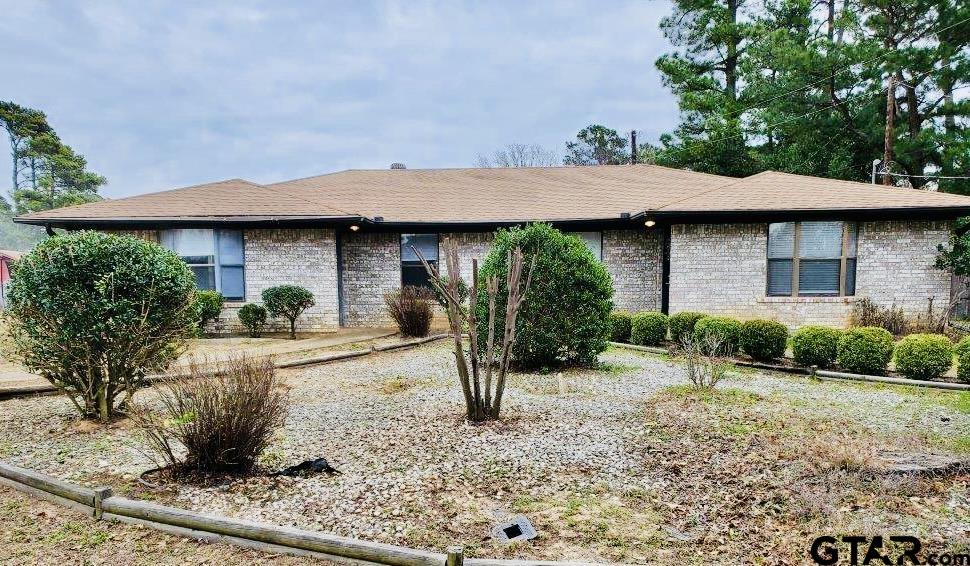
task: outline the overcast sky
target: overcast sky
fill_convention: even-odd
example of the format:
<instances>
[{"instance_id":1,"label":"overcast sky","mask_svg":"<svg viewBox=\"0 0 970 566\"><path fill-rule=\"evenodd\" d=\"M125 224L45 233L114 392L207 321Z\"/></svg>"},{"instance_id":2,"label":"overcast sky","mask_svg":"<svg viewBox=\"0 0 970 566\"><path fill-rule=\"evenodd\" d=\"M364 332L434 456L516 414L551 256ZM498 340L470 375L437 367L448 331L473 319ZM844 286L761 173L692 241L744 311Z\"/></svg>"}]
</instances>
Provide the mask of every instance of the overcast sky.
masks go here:
<instances>
[{"instance_id":1,"label":"overcast sky","mask_svg":"<svg viewBox=\"0 0 970 566\"><path fill-rule=\"evenodd\" d=\"M624 133L635 127L648 142L676 124L676 101L661 84L653 61L669 47L658 30L658 20L670 10L668 1L450 2L196 2L53 2L0 0L0 98L45 111L59 136L88 158L91 169L109 177L104 196L116 197L235 177L266 183L350 168L384 168L396 160L412 168L473 166L476 156L511 142L537 143L562 153L565 140L589 123L601 123ZM0 180L10 178L9 158L0 159Z\"/></svg>"}]
</instances>

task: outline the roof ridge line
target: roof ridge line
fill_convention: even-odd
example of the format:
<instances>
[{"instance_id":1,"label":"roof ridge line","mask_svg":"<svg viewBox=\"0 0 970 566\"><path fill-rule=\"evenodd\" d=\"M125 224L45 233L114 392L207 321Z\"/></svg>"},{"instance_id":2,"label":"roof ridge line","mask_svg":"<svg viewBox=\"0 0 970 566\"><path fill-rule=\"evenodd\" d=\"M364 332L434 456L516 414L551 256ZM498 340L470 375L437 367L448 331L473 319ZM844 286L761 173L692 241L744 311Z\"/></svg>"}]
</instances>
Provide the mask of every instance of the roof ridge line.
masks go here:
<instances>
[{"instance_id":1,"label":"roof ridge line","mask_svg":"<svg viewBox=\"0 0 970 566\"><path fill-rule=\"evenodd\" d=\"M699 192L667 203L662 206L653 209L653 211L660 211L668 207L682 202L691 199L704 195L716 190L728 187L741 181L753 177L752 176L736 178L728 182Z\"/></svg>"}]
</instances>

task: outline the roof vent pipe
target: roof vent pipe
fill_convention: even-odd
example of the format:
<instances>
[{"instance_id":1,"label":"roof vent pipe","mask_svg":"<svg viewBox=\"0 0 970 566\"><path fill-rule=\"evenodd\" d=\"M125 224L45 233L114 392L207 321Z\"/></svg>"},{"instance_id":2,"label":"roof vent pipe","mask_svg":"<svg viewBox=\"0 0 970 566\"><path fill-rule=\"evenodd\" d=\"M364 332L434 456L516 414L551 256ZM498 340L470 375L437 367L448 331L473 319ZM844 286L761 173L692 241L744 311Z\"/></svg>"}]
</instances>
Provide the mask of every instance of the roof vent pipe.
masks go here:
<instances>
[{"instance_id":1,"label":"roof vent pipe","mask_svg":"<svg viewBox=\"0 0 970 566\"><path fill-rule=\"evenodd\" d=\"M395 162L390 165L390 169L394 170L397 169L406 169L406 165L403 163Z\"/></svg>"},{"instance_id":2,"label":"roof vent pipe","mask_svg":"<svg viewBox=\"0 0 970 566\"><path fill-rule=\"evenodd\" d=\"M631 142L631 147L630 164L634 166L637 162L637 134L636 130L631 130L630 134Z\"/></svg>"}]
</instances>

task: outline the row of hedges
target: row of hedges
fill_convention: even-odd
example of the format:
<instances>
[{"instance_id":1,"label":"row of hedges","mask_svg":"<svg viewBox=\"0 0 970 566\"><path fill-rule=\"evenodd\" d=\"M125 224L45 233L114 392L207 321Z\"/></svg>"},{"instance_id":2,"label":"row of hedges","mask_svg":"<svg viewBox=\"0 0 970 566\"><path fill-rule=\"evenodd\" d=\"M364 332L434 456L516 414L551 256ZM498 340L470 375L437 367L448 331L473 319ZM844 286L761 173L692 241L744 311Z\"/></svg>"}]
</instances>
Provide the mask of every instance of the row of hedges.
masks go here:
<instances>
[{"instance_id":1,"label":"row of hedges","mask_svg":"<svg viewBox=\"0 0 970 566\"><path fill-rule=\"evenodd\" d=\"M883 375L890 362L894 360L897 372L908 378L922 380L938 379L950 369L955 353L959 358L958 379L970 382L970 337L965 338L955 347L946 336L935 334L912 334L895 343L892 334L880 327L861 327L843 330L822 326L805 326L790 336L794 361L801 366L836 367L852 373ZM612 341L653 346L661 345L667 338L680 344L687 336L702 344L712 344L716 337L719 353L732 355L740 351L759 361L769 361L784 357L789 335L787 327L779 322L759 319L742 322L729 317L709 316L694 312L682 312L669 317L659 312L624 313L615 311L611 316Z\"/></svg>"},{"instance_id":2,"label":"row of hedges","mask_svg":"<svg viewBox=\"0 0 970 566\"><path fill-rule=\"evenodd\" d=\"M958 378L964 381L970 381L970 339L966 338L955 347L947 336L936 334L910 334L895 344L891 333L881 327L860 327L842 330L821 326L806 326L795 332L792 341L794 361L800 365L830 368L837 364L839 368L850 372L877 375L884 374L890 361L894 361L896 370L907 378L921 380L939 379L952 367L954 354L959 354Z\"/></svg>"},{"instance_id":3,"label":"row of hedges","mask_svg":"<svg viewBox=\"0 0 970 566\"><path fill-rule=\"evenodd\" d=\"M751 320L743 323L729 317L710 316L697 312L687 311L668 316L659 312L641 312L633 314L623 311L614 311L610 316L611 340L618 342L628 342L636 345L657 346L669 339L679 344L688 337L704 345L713 345L716 341L718 352L729 355L742 351L757 360L767 361L784 356L788 334L787 327L775 321L763 320Z\"/></svg>"}]
</instances>

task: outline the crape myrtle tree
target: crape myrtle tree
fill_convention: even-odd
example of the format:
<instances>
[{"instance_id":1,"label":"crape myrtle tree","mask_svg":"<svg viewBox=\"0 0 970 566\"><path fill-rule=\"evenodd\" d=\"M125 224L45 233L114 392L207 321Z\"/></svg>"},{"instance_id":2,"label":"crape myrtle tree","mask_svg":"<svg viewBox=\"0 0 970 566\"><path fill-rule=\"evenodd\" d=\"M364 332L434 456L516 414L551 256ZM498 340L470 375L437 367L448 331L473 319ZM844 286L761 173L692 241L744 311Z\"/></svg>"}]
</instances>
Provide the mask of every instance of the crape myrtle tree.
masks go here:
<instances>
[{"instance_id":1,"label":"crape myrtle tree","mask_svg":"<svg viewBox=\"0 0 970 566\"><path fill-rule=\"evenodd\" d=\"M517 318L530 287L536 263L535 254L527 268L521 249L508 250L506 261L508 268L501 281L499 275L493 274L480 277L477 258L472 261L472 284L469 295L463 296L461 292L462 277L456 248L446 238L443 247L448 276L442 277L437 267L429 263L415 247L415 251L428 274L430 282L445 300L450 330L454 343L454 352L459 379L466 405L466 417L471 423L499 419L507 374L513 346L517 339ZM466 329L469 335L469 348L466 356L463 336ZM483 317L485 323L483 335L479 336L479 316ZM483 299L485 306L481 313L481 305L475 303ZM467 297L467 306L462 304ZM504 292L500 298L500 287Z\"/></svg>"},{"instance_id":2,"label":"crape myrtle tree","mask_svg":"<svg viewBox=\"0 0 970 566\"><path fill-rule=\"evenodd\" d=\"M85 231L48 238L17 262L8 297L8 308L5 315L12 353L30 370L46 379L69 398L82 416L108 422L143 383L146 373L162 370L183 351L184 340L195 331L193 301L195 285L191 271L177 255L153 243L134 237Z\"/></svg>"}]
</instances>

